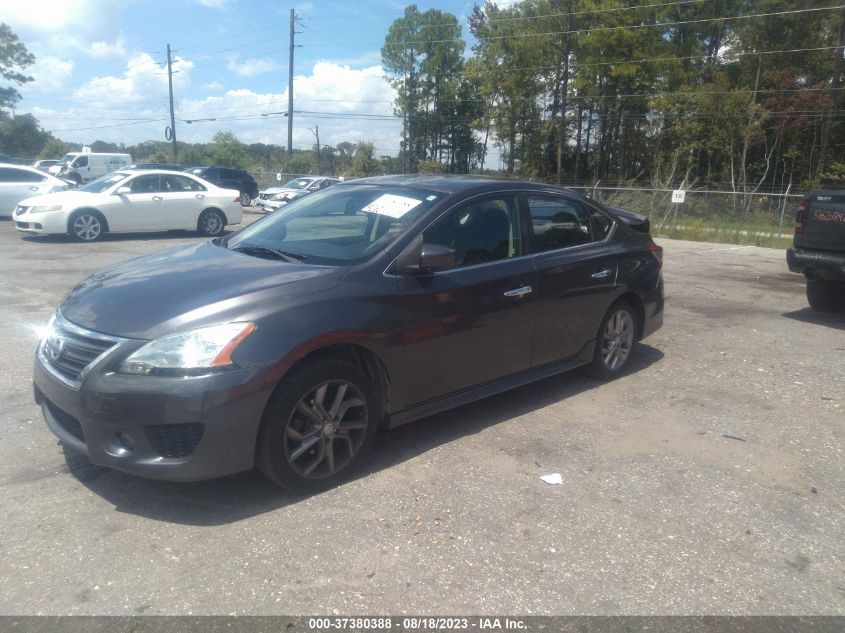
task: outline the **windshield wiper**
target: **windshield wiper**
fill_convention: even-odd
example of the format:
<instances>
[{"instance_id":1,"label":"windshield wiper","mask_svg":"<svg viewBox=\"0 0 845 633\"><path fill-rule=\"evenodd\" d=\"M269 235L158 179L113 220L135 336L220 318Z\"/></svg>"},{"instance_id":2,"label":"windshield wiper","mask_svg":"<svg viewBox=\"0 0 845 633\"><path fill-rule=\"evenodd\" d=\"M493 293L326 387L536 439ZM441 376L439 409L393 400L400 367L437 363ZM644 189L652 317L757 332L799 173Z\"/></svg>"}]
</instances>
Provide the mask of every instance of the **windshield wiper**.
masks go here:
<instances>
[{"instance_id":1,"label":"windshield wiper","mask_svg":"<svg viewBox=\"0 0 845 633\"><path fill-rule=\"evenodd\" d=\"M231 250L247 254L264 255L270 255L291 263L296 263L302 260L306 259L306 255L269 247L256 245L243 245L232 248Z\"/></svg>"}]
</instances>

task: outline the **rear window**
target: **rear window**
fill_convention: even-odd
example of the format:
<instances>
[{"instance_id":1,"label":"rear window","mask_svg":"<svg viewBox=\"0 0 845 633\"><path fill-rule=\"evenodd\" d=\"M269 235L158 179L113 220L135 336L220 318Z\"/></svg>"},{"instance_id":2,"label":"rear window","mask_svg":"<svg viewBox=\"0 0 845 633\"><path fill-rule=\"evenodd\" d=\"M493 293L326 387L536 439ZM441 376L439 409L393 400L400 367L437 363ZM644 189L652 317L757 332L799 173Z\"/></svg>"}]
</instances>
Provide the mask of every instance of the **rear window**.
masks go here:
<instances>
[{"instance_id":1,"label":"rear window","mask_svg":"<svg viewBox=\"0 0 845 633\"><path fill-rule=\"evenodd\" d=\"M39 173L26 170L11 168L0 168L0 182L8 183L19 182L41 182L45 180L45 176Z\"/></svg>"}]
</instances>

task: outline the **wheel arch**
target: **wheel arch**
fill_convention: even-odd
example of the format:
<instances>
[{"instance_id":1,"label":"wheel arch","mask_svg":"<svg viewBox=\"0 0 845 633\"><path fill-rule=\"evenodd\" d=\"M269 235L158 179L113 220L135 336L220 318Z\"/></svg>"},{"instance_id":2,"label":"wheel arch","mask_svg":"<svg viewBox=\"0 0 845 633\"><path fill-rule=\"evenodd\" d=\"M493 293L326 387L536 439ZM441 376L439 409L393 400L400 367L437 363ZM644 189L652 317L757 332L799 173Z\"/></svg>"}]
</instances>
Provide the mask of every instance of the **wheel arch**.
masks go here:
<instances>
[{"instance_id":1,"label":"wheel arch","mask_svg":"<svg viewBox=\"0 0 845 633\"><path fill-rule=\"evenodd\" d=\"M625 292L615 299L614 303L625 302L629 304L634 309L637 322L637 326L635 335L635 339L638 341L642 339L645 320L645 307L642 298L636 293L630 290Z\"/></svg>"},{"instance_id":2,"label":"wheel arch","mask_svg":"<svg viewBox=\"0 0 845 633\"><path fill-rule=\"evenodd\" d=\"M104 214L98 209L94 207L81 207L76 209L75 209L68 215L67 224L67 231L71 232L71 225L72 221L76 215L82 212L89 212L98 215L103 223L103 232L110 232L108 221Z\"/></svg>"},{"instance_id":3,"label":"wheel arch","mask_svg":"<svg viewBox=\"0 0 845 633\"><path fill-rule=\"evenodd\" d=\"M219 212L223 217L225 222L224 226L229 224L229 219L225 212L220 208L216 206L210 206L202 209L197 217L197 228L199 231L200 225L200 221L202 217L206 212L213 211Z\"/></svg>"}]
</instances>

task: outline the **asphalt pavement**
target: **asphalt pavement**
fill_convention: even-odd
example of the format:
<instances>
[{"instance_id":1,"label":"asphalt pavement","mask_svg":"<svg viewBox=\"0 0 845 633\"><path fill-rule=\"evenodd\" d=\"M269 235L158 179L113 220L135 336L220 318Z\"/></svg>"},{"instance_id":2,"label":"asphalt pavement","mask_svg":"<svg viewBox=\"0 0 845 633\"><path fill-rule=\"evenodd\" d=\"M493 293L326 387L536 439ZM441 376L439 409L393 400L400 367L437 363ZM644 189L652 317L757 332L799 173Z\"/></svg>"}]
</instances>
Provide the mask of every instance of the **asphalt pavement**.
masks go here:
<instances>
[{"instance_id":1,"label":"asphalt pavement","mask_svg":"<svg viewBox=\"0 0 845 633\"><path fill-rule=\"evenodd\" d=\"M182 233L111 236L99 244L77 244L62 238L20 238L9 221L0 222L0 531L0 614L522 614L845 614L845 388L845 315L814 314L806 305L802 277L788 273L783 250L664 240L667 304L664 328L638 346L629 373L604 385L574 371L378 435L368 467L359 478L312 497L288 495L255 473L190 484L149 481L95 466L57 444L32 400L31 367L37 334L67 290L84 276L120 259L204 238ZM546 484L540 476L560 473L562 484Z\"/></svg>"}]
</instances>

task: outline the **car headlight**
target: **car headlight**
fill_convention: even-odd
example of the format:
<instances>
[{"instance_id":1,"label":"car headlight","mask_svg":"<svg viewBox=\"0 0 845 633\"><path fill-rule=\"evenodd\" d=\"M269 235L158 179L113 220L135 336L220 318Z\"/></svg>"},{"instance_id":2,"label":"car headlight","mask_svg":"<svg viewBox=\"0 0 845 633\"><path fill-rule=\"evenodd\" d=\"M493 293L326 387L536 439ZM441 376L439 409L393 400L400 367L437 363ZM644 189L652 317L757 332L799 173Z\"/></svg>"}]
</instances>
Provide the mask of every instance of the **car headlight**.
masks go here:
<instances>
[{"instance_id":1,"label":"car headlight","mask_svg":"<svg viewBox=\"0 0 845 633\"><path fill-rule=\"evenodd\" d=\"M143 375L184 376L200 375L230 369L236 366L230 357L235 350L255 329L255 324L247 322L234 322L201 328L163 337L149 342L129 356L118 368L118 372Z\"/></svg>"},{"instance_id":2,"label":"car headlight","mask_svg":"<svg viewBox=\"0 0 845 633\"><path fill-rule=\"evenodd\" d=\"M35 206L29 207L29 213L41 213L46 212L57 211L62 209L62 204L55 204L53 205L49 205Z\"/></svg>"}]
</instances>

